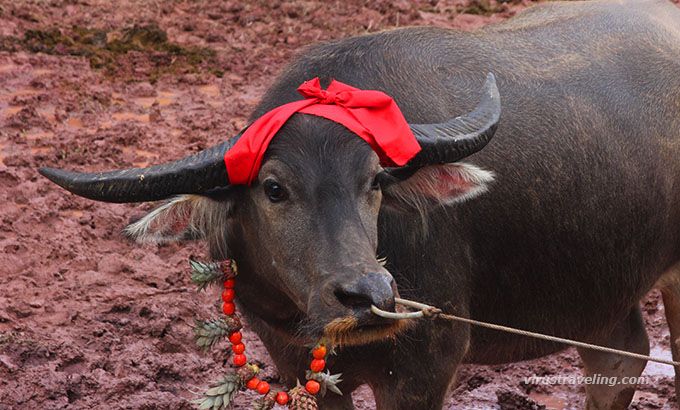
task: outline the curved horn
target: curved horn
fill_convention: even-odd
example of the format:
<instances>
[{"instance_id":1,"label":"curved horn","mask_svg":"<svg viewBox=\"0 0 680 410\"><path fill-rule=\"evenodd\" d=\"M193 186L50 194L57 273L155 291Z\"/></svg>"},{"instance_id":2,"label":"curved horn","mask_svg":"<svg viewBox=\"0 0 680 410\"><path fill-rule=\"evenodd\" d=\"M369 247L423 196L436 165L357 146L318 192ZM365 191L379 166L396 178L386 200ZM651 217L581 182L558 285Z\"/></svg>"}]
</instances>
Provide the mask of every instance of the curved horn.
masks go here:
<instances>
[{"instance_id":1,"label":"curved horn","mask_svg":"<svg viewBox=\"0 0 680 410\"><path fill-rule=\"evenodd\" d=\"M145 168L134 168L114 171L93 173L79 173L50 168L40 168L39 173L72 193L94 200L119 203L153 201L167 198L174 195L202 193L218 187L225 187L230 184L224 161L225 152L240 138L240 134L228 141L173 162Z\"/></svg>"},{"instance_id":2,"label":"curved horn","mask_svg":"<svg viewBox=\"0 0 680 410\"><path fill-rule=\"evenodd\" d=\"M454 118L444 123L432 124L409 124L414 135L422 148L420 152L407 163L406 167L421 167L427 165L455 162L480 150L489 142L496 130L499 121L501 110L500 98L494 75L489 72L483 90L484 94L480 102L474 110L466 115Z\"/></svg>"}]
</instances>

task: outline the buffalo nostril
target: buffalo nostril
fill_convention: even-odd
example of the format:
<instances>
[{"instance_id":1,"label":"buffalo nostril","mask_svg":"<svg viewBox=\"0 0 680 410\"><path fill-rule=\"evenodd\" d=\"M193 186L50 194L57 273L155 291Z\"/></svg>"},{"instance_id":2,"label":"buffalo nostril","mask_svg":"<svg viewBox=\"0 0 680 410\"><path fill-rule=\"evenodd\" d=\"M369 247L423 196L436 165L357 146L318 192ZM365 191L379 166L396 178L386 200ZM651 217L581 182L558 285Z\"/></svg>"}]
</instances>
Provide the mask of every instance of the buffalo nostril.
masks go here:
<instances>
[{"instance_id":1,"label":"buffalo nostril","mask_svg":"<svg viewBox=\"0 0 680 410\"><path fill-rule=\"evenodd\" d=\"M369 309L372 303L371 296L352 293L349 293L344 290L336 290L335 295L341 304L349 308L353 309Z\"/></svg>"},{"instance_id":2,"label":"buffalo nostril","mask_svg":"<svg viewBox=\"0 0 680 410\"><path fill-rule=\"evenodd\" d=\"M351 282L344 284L338 289L334 293L339 302L343 305L354 310L369 310L371 305L387 311L394 311L395 305L394 299L395 297L393 281L392 277L388 274L377 272L370 272L359 277Z\"/></svg>"}]
</instances>

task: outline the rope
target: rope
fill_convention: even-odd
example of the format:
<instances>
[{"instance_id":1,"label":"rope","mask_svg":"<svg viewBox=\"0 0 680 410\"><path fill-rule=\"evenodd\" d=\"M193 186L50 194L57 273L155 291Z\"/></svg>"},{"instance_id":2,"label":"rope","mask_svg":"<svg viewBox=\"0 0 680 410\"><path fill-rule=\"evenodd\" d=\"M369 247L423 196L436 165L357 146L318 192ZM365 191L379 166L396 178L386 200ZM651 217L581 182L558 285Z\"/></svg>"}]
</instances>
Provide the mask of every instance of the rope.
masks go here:
<instances>
[{"instance_id":1,"label":"rope","mask_svg":"<svg viewBox=\"0 0 680 410\"><path fill-rule=\"evenodd\" d=\"M452 320L515 334L553 342L561 343L582 348L614 354L643 360L647 360L669 365L680 367L680 362L652 357L647 355L640 354L577 341L543 334L509 327L443 313L440 309L424 304L399 298L395 298L395 302L412 308L419 309L419 311L402 313L388 312L380 309L372 305L370 311L379 316L392 319L404 319L423 318L430 319L441 318L447 320Z\"/></svg>"}]
</instances>

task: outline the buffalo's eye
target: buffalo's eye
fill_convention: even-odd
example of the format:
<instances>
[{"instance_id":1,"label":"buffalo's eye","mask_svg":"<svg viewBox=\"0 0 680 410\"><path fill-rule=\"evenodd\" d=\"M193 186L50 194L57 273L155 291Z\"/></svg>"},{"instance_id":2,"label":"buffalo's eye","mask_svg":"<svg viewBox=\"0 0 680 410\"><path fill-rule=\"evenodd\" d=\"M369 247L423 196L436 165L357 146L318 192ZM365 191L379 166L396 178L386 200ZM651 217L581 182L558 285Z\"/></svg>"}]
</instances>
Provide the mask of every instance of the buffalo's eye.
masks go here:
<instances>
[{"instance_id":1,"label":"buffalo's eye","mask_svg":"<svg viewBox=\"0 0 680 410\"><path fill-rule=\"evenodd\" d=\"M285 191L276 181L272 180L266 180L263 184L264 191L270 201L275 203L286 199L287 195Z\"/></svg>"},{"instance_id":2,"label":"buffalo's eye","mask_svg":"<svg viewBox=\"0 0 680 410\"><path fill-rule=\"evenodd\" d=\"M382 172L378 174L377 174L373 180L370 187L371 190L377 191L381 189L381 183L384 178L384 174Z\"/></svg>"}]
</instances>

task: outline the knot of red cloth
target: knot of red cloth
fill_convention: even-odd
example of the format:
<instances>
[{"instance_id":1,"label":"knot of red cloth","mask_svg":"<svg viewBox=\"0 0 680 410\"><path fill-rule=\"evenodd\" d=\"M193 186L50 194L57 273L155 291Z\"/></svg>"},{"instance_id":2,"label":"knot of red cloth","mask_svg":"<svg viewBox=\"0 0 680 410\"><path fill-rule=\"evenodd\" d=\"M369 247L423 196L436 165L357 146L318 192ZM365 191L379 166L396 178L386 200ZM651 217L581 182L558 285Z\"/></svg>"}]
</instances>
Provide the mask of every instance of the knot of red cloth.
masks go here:
<instances>
[{"instance_id":1,"label":"knot of red cloth","mask_svg":"<svg viewBox=\"0 0 680 410\"><path fill-rule=\"evenodd\" d=\"M342 104L345 100L341 97L342 93L339 94L335 92L321 89L319 88L310 88L312 87L304 88L300 87L298 90L304 97L309 98L319 98L318 104Z\"/></svg>"},{"instance_id":2,"label":"knot of red cloth","mask_svg":"<svg viewBox=\"0 0 680 410\"><path fill-rule=\"evenodd\" d=\"M420 151L420 147L401 112L393 99L383 92L372 90L361 90L332 79L327 89L321 89L318 77L299 86L298 91L305 99L280 106L270 111L251 124L234 145L225 155L225 163L230 183L250 185L257 176L266 150L271 140L290 117L297 112L319 116L340 123L366 141L378 155L383 166L403 166Z\"/></svg>"}]
</instances>

